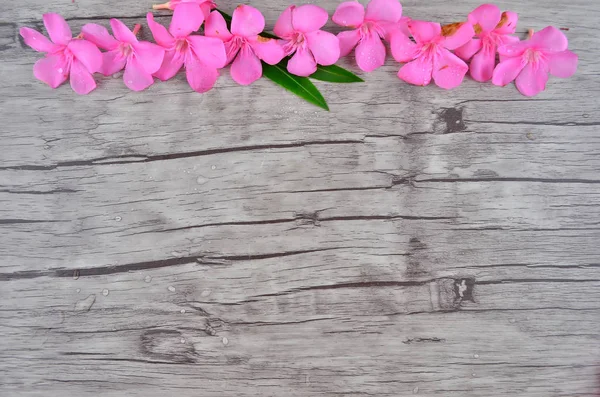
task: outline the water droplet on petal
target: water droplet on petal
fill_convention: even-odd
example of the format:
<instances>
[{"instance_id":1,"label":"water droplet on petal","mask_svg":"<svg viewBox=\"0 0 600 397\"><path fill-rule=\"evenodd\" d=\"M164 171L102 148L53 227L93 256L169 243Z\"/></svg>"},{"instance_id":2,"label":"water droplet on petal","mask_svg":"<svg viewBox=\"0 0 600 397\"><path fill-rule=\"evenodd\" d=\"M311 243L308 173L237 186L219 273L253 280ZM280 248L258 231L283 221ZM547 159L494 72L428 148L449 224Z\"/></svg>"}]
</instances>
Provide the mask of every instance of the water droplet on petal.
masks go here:
<instances>
[{"instance_id":1,"label":"water droplet on petal","mask_svg":"<svg viewBox=\"0 0 600 397\"><path fill-rule=\"evenodd\" d=\"M102 293L104 297L105 296L108 296L109 294L109 290L107 289L103 289Z\"/></svg>"},{"instance_id":2,"label":"water droplet on petal","mask_svg":"<svg viewBox=\"0 0 600 397\"><path fill-rule=\"evenodd\" d=\"M169 290L167 291L174 292L177 290L174 288L176 287L170 286L167 288Z\"/></svg>"},{"instance_id":3,"label":"water droplet on petal","mask_svg":"<svg viewBox=\"0 0 600 397\"><path fill-rule=\"evenodd\" d=\"M58 73L63 73L63 69L61 68L59 68L58 71Z\"/></svg>"}]
</instances>

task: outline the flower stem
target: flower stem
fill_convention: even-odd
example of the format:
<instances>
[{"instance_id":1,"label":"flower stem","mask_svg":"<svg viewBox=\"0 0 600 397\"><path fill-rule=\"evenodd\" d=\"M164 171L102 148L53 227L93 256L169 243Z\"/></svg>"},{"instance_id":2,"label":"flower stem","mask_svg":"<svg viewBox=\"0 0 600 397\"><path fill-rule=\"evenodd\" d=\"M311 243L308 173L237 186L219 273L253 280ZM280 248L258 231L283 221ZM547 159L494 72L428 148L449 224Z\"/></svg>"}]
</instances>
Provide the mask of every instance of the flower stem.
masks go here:
<instances>
[{"instance_id":1,"label":"flower stem","mask_svg":"<svg viewBox=\"0 0 600 397\"><path fill-rule=\"evenodd\" d=\"M134 27L133 31L132 31L134 35L137 35L141 28L142 27L141 24L136 24Z\"/></svg>"},{"instance_id":2,"label":"flower stem","mask_svg":"<svg viewBox=\"0 0 600 397\"><path fill-rule=\"evenodd\" d=\"M151 7L155 10L167 9L170 9L170 2L165 2L167 3L160 4L156 4Z\"/></svg>"},{"instance_id":3,"label":"flower stem","mask_svg":"<svg viewBox=\"0 0 600 397\"><path fill-rule=\"evenodd\" d=\"M527 39L531 39L534 33L534 29L528 29L528 34Z\"/></svg>"}]
</instances>

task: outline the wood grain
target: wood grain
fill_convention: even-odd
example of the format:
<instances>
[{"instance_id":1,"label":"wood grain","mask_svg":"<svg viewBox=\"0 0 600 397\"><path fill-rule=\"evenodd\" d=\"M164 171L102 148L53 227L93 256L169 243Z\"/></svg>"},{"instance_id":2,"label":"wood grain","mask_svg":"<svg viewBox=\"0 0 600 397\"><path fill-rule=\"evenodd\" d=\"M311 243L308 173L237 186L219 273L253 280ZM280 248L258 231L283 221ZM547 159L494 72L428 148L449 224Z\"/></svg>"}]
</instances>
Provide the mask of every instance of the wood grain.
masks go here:
<instances>
[{"instance_id":1,"label":"wood grain","mask_svg":"<svg viewBox=\"0 0 600 397\"><path fill-rule=\"evenodd\" d=\"M390 58L383 68L364 76L367 84L339 85L317 82L332 110L325 113L263 80L245 88L234 84L225 70L215 89L201 96L190 89L182 75L137 94L126 90L119 76L98 79L100 87L89 96L76 96L67 85L53 91L33 79L30 69L39 55L28 49L17 34L20 25L41 28L40 15L51 10L65 15L76 33L83 24L119 17L132 24L143 21L151 1L27 0L4 4L0 20L0 267L0 396L18 396L381 396L598 397L600 393L600 122L597 102L600 35L597 28L600 6L588 0L559 1L503 2L500 7L520 13L519 34L551 24L566 28L571 48L581 56L578 72L571 80L551 79L547 90L534 99L523 98L512 86L501 88L468 80L453 91L409 86L395 78L398 67ZM453 23L479 4L472 0L457 3L403 1L405 15ZM259 6L271 27L287 2L270 1ZM321 5L333 12L338 2L327 0ZM351 56L340 64L357 71ZM167 24L167 12L157 18Z\"/></svg>"}]
</instances>

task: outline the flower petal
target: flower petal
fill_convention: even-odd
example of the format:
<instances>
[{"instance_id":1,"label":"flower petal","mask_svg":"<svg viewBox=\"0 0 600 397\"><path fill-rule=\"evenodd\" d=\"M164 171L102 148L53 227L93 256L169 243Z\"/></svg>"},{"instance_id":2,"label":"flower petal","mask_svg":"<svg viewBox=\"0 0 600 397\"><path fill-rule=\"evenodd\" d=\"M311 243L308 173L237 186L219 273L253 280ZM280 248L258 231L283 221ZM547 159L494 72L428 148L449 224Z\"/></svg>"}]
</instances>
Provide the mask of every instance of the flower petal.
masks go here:
<instances>
[{"instance_id":1,"label":"flower petal","mask_svg":"<svg viewBox=\"0 0 600 397\"><path fill-rule=\"evenodd\" d=\"M526 49L530 48L531 44L529 41L520 41L512 43L500 45L497 49L497 51L500 56L501 61L503 57L517 57L522 55Z\"/></svg>"},{"instance_id":2,"label":"flower petal","mask_svg":"<svg viewBox=\"0 0 600 397\"><path fill-rule=\"evenodd\" d=\"M399 78L411 84L422 86L427 86L430 82L432 77L433 63L429 57L421 56L401 67L398 73Z\"/></svg>"},{"instance_id":3,"label":"flower petal","mask_svg":"<svg viewBox=\"0 0 600 397\"><path fill-rule=\"evenodd\" d=\"M300 76L308 76L314 73L317 69L317 65L314 58L310 52L302 48L298 48L294 55L292 56L287 65L287 70L291 73Z\"/></svg>"},{"instance_id":4,"label":"flower petal","mask_svg":"<svg viewBox=\"0 0 600 397\"><path fill-rule=\"evenodd\" d=\"M129 28L122 22L116 18L112 18L110 21L111 28L116 39L119 41L127 43L133 43L137 42L137 38Z\"/></svg>"},{"instance_id":5,"label":"flower petal","mask_svg":"<svg viewBox=\"0 0 600 397\"><path fill-rule=\"evenodd\" d=\"M111 75L120 71L126 66L127 58L123 56L120 50L116 49L116 50L109 51L102 54L103 58L103 63L101 68L99 72L106 76Z\"/></svg>"},{"instance_id":6,"label":"flower petal","mask_svg":"<svg viewBox=\"0 0 600 397\"><path fill-rule=\"evenodd\" d=\"M108 31L106 28L97 24L91 23L83 26L82 29L83 37L87 40L91 42L100 48L107 50L112 50L118 47L119 43Z\"/></svg>"},{"instance_id":7,"label":"flower petal","mask_svg":"<svg viewBox=\"0 0 600 397\"><path fill-rule=\"evenodd\" d=\"M369 33L368 35L363 37L357 46L355 52L356 59L358 66L364 71L369 72L378 68L384 64L386 56L385 47L377 33Z\"/></svg>"},{"instance_id":8,"label":"flower petal","mask_svg":"<svg viewBox=\"0 0 600 397\"><path fill-rule=\"evenodd\" d=\"M473 38L464 45L459 47L455 50L455 54L459 57L464 60L468 60L472 58L482 47L482 43L481 39Z\"/></svg>"},{"instance_id":9,"label":"flower petal","mask_svg":"<svg viewBox=\"0 0 600 397\"><path fill-rule=\"evenodd\" d=\"M425 43L429 42L441 34L441 28L440 24L436 23L417 20L410 20L408 23L408 28L411 34L417 43Z\"/></svg>"},{"instance_id":10,"label":"flower petal","mask_svg":"<svg viewBox=\"0 0 600 397\"><path fill-rule=\"evenodd\" d=\"M489 32L493 31L501 20L501 11L496 5L492 4L483 4L471 12L468 16L468 21L473 25L479 25L482 32Z\"/></svg>"},{"instance_id":11,"label":"flower petal","mask_svg":"<svg viewBox=\"0 0 600 397\"><path fill-rule=\"evenodd\" d=\"M173 50L167 50L160 69L153 75L163 81L165 81L171 78L176 75L183 65L185 57L183 53L179 51Z\"/></svg>"},{"instance_id":12,"label":"flower petal","mask_svg":"<svg viewBox=\"0 0 600 397\"><path fill-rule=\"evenodd\" d=\"M262 66L258 57L254 53L249 45L243 45L234 61L233 61L230 72L233 80L242 85L248 85L259 79L262 75Z\"/></svg>"},{"instance_id":13,"label":"flower petal","mask_svg":"<svg viewBox=\"0 0 600 397\"><path fill-rule=\"evenodd\" d=\"M338 33L337 37L339 41L340 49L340 56L345 56L349 54L359 42L361 36L359 30L348 30L350 31L345 31Z\"/></svg>"},{"instance_id":14,"label":"flower petal","mask_svg":"<svg viewBox=\"0 0 600 397\"><path fill-rule=\"evenodd\" d=\"M492 82L495 85L500 86L504 86L508 84L514 80L521 71L525 65L521 57L512 57L500 62L495 68L493 73Z\"/></svg>"},{"instance_id":15,"label":"flower petal","mask_svg":"<svg viewBox=\"0 0 600 397\"><path fill-rule=\"evenodd\" d=\"M166 48L170 48L174 46L175 42L174 38L171 35L164 26L154 21L153 13L147 13L147 22L155 41L161 46Z\"/></svg>"},{"instance_id":16,"label":"flower petal","mask_svg":"<svg viewBox=\"0 0 600 397\"><path fill-rule=\"evenodd\" d=\"M79 95L83 95L87 94L96 88L96 83L94 79L91 74L83 63L76 59L74 59L71 66L70 75L70 84L73 90Z\"/></svg>"},{"instance_id":17,"label":"flower petal","mask_svg":"<svg viewBox=\"0 0 600 397\"><path fill-rule=\"evenodd\" d=\"M475 80L480 82L484 82L488 81L492 78L495 65L496 57L495 48L490 46L486 46L473 57L470 63L469 68L471 77Z\"/></svg>"},{"instance_id":18,"label":"flower petal","mask_svg":"<svg viewBox=\"0 0 600 397\"><path fill-rule=\"evenodd\" d=\"M578 56L569 50L564 51L552 54L549 57L549 70L551 74L557 77L564 78L570 77L576 72L578 61Z\"/></svg>"},{"instance_id":19,"label":"flower petal","mask_svg":"<svg viewBox=\"0 0 600 397\"><path fill-rule=\"evenodd\" d=\"M529 41L534 45L545 50L555 52L559 52L567 50L568 45L568 41L565 35L558 29L552 26L549 26L535 33Z\"/></svg>"},{"instance_id":20,"label":"flower petal","mask_svg":"<svg viewBox=\"0 0 600 397\"><path fill-rule=\"evenodd\" d=\"M65 45L72 39L72 35L71 30L69 26L62 16L58 14L54 13L48 13L43 15L43 22L46 28L51 40L56 44L61 44Z\"/></svg>"},{"instance_id":21,"label":"flower petal","mask_svg":"<svg viewBox=\"0 0 600 397\"><path fill-rule=\"evenodd\" d=\"M87 69L90 73L94 73L99 71L102 66L103 60L101 51L92 43L86 40L82 39L72 40L68 45L68 49L72 52L76 59L82 63Z\"/></svg>"},{"instance_id":22,"label":"flower petal","mask_svg":"<svg viewBox=\"0 0 600 397\"><path fill-rule=\"evenodd\" d=\"M197 60L207 67L214 68L221 68L225 66L226 60L226 55L224 43L218 38L195 35L188 37L188 41L191 45L192 50L195 56L199 59Z\"/></svg>"},{"instance_id":23,"label":"flower petal","mask_svg":"<svg viewBox=\"0 0 600 397\"><path fill-rule=\"evenodd\" d=\"M265 19L259 10L253 7L246 5L239 5L234 11L232 16L231 29L232 34L247 37L256 36L264 30L265 24ZM261 72L262 74L262 67Z\"/></svg>"},{"instance_id":24,"label":"flower petal","mask_svg":"<svg viewBox=\"0 0 600 397\"><path fill-rule=\"evenodd\" d=\"M240 46L236 44L234 40L230 40L230 41L224 43L226 54L226 61L225 65L229 65L234 59L238 53L240 49Z\"/></svg>"},{"instance_id":25,"label":"flower petal","mask_svg":"<svg viewBox=\"0 0 600 397\"><path fill-rule=\"evenodd\" d=\"M398 22L402 16L402 6L398 0L371 0L368 4L366 8L365 20L375 21L379 21Z\"/></svg>"},{"instance_id":26,"label":"flower petal","mask_svg":"<svg viewBox=\"0 0 600 397\"><path fill-rule=\"evenodd\" d=\"M34 76L39 80L45 83L51 87L56 88L62 84L66 80L69 75L69 65L63 56L53 55L38 60L33 67Z\"/></svg>"},{"instance_id":27,"label":"flower petal","mask_svg":"<svg viewBox=\"0 0 600 397\"><path fill-rule=\"evenodd\" d=\"M332 21L337 24L341 26L349 27L354 28L359 27L363 23L365 15L365 10L363 6L357 1L347 1L339 4L334 13L332 17Z\"/></svg>"},{"instance_id":28,"label":"flower petal","mask_svg":"<svg viewBox=\"0 0 600 397\"><path fill-rule=\"evenodd\" d=\"M417 53L418 49L418 45L412 42L405 34L398 30L391 35L390 43L390 47L392 55L396 61L401 62L408 62L414 59Z\"/></svg>"},{"instance_id":29,"label":"flower petal","mask_svg":"<svg viewBox=\"0 0 600 397\"><path fill-rule=\"evenodd\" d=\"M145 89L154 83L154 80L151 73L148 73L140 59L134 54L128 58L128 59L123 78L125 85L130 89L134 91L141 91Z\"/></svg>"},{"instance_id":30,"label":"flower petal","mask_svg":"<svg viewBox=\"0 0 600 397\"><path fill-rule=\"evenodd\" d=\"M500 22L496 27L494 31L499 34L512 34L515 32L518 20L518 15L514 12L508 11L504 11L502 15Z\"/></svg>"},{"instance_id":31,"label":"flower petal","mask_svg":"<svg viewBox=\"0 0 600 397\"><path fill-rule=\"evenodd\" d=\"M175 8L171 22L169 27L169 31L173 37L181 38L185 37L198 30L204 21L204 16L199 6L193 3L182 3Z\"/></svg>"},{"instance_id":32,"label":"flower petal","mask_svg":"<svg viewBox=\"0 0 600 397\"><path fill-rule=\"evenodd\" d=\"M328 19L328 14L326 10L321 7L311 4L307 4L295 8L292 13L292 24L295 30L305 33L312 32L318 30L325 25Z\"/></svg>"},{"instance_id":33,"label":"flower petal","mask_svg":"<svg viewBox=\"0 0 600 397\"><path fill-rule=\"evenodd\" d=\"M204 28L204 32L206 36L211 37L216 37L220 39L224 42L230 40L232 36L227 27L226 22L221 14L217 11L212 11L206 21Z\"/></svg>"},{"instance_id":34,"label":"flower petal","mask_svg":"<svg viewBox=\"0 0 600 397\"><path fill-rule=\"evenodd\" d=\"M434 62L432 75L435 82L440 88L449 89L459 86L462 82L468 70L468 66L465 62L449 51L442 49L440 53Z\"/></svg>"},{"instance_id":35,"label":"flower petal","mask_svg":"<svg viewBox=\"0 0 600 397\"><path fill-rule=\"evenodd\" d=\"M219 76L217 68L207 65L197 58L192 56L187 59L185 64L186 70L186 78L191 88L198 93L203 93L213 88Z\"/></svg>"},{"instance_id":36,"label":"flower petal","mask_svg":"<svg viewBox=\"0 0 600 397\"><path fill-rule=\"evenodd\" d=\"M257 40L251 42L251 46L254 52L258 57L260 59L271 65L275 65L281 61L285 55L285 52L283 48L276 39L266 38L258 36Z\"/></svg>"},{"instance_id":37,"label":"flower petal","mask_svg":"<svg viewBox=\"0 0 600 397\"><path fill-rule=\"evenodd\" d=\"M331 65L336 63L340 56L340 48L339 39L333 34L319 29L318 31L309 33L306 35L309 48L317 63L323 65Z\"/></svg>"},{"instance_id":38,"label":"flower petal","mask_svg":"<svg viewBox=\"0 0 600 397\"><path fill-rule=\"evenodd\" d=\"M136 43L132 45L134 51L134 55L147 73L152 74L159 70L162 64L164 57L165 49L155 44L146 41L142 41Z\"/></svg>"},{"instance_id":39,"label":"flower petal","mask_svg":"<svg viewBox=\"0 0 600 397\"><path fill-rule=\"evenodd\" d=\"M295 5L290 5L286 10L282 12L282 13L276 22L273 31L278 37L282 38L286 38L290 36L294 33L294 28L292 24L292 13L295 8Z\"/></svg>"},{"instance_id":40,"label":"flower petal","mask_svg":"<svg viewBox=\"0 0 600 397\"><path fill-rule=\"evenodd\" d=\"M470 40L472 39L475 34L473 27L470 23L463 23L452 35L446 36L445 35L443 44L447 49L453 50L466 44Z\"/></svg>"},{"instance_id":41,"label":"flower petal","mask_svg":"<svg viewBox=\"0 0 600 397\"><path fill-rule=\"evenodd\" d=\"M19 31L24 40L25 44L27 45L36 51L46 53L50 52L54 49L55 45L47 38L39 32L30 28L26 27L22 27Z\"/></svg>"},{"instance_id":42,"label":"flower petal","mask_svg":"<svg viewBox=\"0 0 600 397\"><path fill-rule=\"evenodd\" d=\"M532 63L528 63L517 77L515 83L518 90L525 96L534 96L536 95L545 89L548 78L548 72L542 63L535 65Z\"/></svg>"}]
</instances>

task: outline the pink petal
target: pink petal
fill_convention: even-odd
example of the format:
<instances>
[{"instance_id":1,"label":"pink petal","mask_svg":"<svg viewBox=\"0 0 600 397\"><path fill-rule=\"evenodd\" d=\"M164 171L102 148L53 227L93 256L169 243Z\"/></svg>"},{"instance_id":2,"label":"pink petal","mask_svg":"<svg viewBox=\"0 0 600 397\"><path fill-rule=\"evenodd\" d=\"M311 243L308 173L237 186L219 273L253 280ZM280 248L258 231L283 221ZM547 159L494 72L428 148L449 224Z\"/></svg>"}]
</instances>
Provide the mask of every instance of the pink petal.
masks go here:
<instances>
[{"instance_id":1,"label":"pink petal","mask_svg":"<svg viewBox=\"0 0 600 397\"><path fill-rule=\"evenodd\" d=\"M471 77L475 80L480 82L484 82L488 81L492 78L495 65L496 55L494 47L486 46L473 57L470 63L469 69Z\"/></svg>"},{"instance_id":2,"label":"pink petal","mask_svg":"<svg viewBox=\"0 0 600 397\"><path fill-rule=\"evenodd\" d=\"M290 5L280 16L276 22L273 31L278 37L282 38L286 38L290 36L294 33L294 28L292 24L292 13L295 8L295 5Z\"/></svg>"},{"instance_id":3,"label":"pink petal","mask_svg":"<svg viewBox=\"0 0 600 397\"><path fill-rule=\"evenodd\" d=\"M182 3L175 8L171 22L169 27L169 31L173 37L179 38L183 38L198 30L204 21L204 16L197 4L191 3Z\"/></svg>"},{"instance_id":4,"label":"pink petal","mask_svg":"<svg viewBox=\"0 0 600 397\"><path fill-rule=\"evenodd\" d=\"M567 78L571 76L576 72L578 61L578 56L569 50L566 50L561 52L555 53L550 55L548 60L549 64L549 70L552 75L562 78Z\"/></svg>"},{"instance_id":5,"label":"pink petal","mask_svg":"<svg viewBox=\"0 0 600 397\"><path fill-rule=\"evenodd\" d=\"M211 89L217 81L219 75L217 68L206 65L200 60L192 56L187 59L185 64L186 68L186 75L188 83L193 90L199 93L203 93Z\"/></svg>"},{"instance_id":6,"label":"pink petal","mask_svg":"<svg viewBox=\"0 0 600 397\"><path fill-rule=\"evenodd\" d=\"M310 33L306 35L309 48L317 63L323 65L331 65L336 63L340 56L340 48L339 39L333 34L319 29L318 31Z\"/></svg>"},{"instance_id":7,"label":"pink petal","mask_svg":"<svg viewBox=\"0 0 600 397\"><path fill-rule=\"evenodd\" d=\"M462 82L468 70L468 66L465 62L449 51L442 49L436 58L434 62L432 75L435 82L440 88L449 89L459 86Z\"/></svg>"},{"instance_id":8,"label":"pink petal","mask_svg":"<svg viewBox=\"0 0 600 397\"><path fill-rule=\"evenodd\" d=\"M119 41L127 43L133 43L137 42L137 38L133 33L124 23L117 19L113 18L110 20L110 24L115 37Z\"/></svg>"},{"instance_id":9,"label":"pink petal","mask_svg":"<svg viewBox=\"0 0 600 397\"><path fill-rule=\"evenodd\" d=\"M501 20L502 26L496 28L494 31L499 34L511 34L515 32L518 20L518 15L514 12L509 11L505 11L502 15L502 19Z\"/></svg>"},{"instance_id":10,"label":"pink petal","mask_svg":"<svg viewBox=\"0 0 600 397\"><path fill-rule=\"evenodd\" d=\"M76 59L82 63L87 69L90 73L94 73L99 71L102 66L103 61L102 54L98 48L92 43L86 40L82 39L78 39L76 40L72 40L68 45L68 49L72 52Z\"/></svg>"},{"instance_id":11,"label":"pink petal","mask_svg":"<svg viewBox=\"0 0 600 397\"><path fill-rule=\"evenodd\" d=\"M468 21L473 25L479 25L479 26L483 32L489 32L493 31L501 20L501 11L496 5L492 4L483 4L471 12L468 16Z\"/></svg>"},{"instance_id":12,"label":"pink petal","mask_svg":"<svg viewBox=\"0 0 600 397\"><path fill-rule=\"evenodd\" d=\"M22 27L19 31L24 40L25 44L26 44L36 51L41 52L51 52L55 47L55 45L43 35L37 31L26 27Z\"/></svg>"},{"instance_id":13,"label":"pink petal","mask_svg":"<svg viewBox=\"0 0 600 397\"><path fill-rule=\"evenodd\" d=\"M125 85L130 89L134 91L141 91L145 89L154 83L154 80L151 73L146 70L140 59L137 58L135 54L128 58L127 64L125 68L125 72L123 78Z\"/></svg>"},{"instance_id":14,"label":"pink petal","mask_svg":"<svg viewBox=\"0 0 600 397\"><path fill-rule=\"evenodd\" d=\"M292 23L295 30L305 33L318 30L325 25L328 19L328 14L326 10L318 6L311 4L307 4L295 8L292 13Z\"/></svg>"},{"instance_id":15,"label":"pink petal","mask_svg":"<svg viewBox=\"0 0 600 397\"><path fill-rule=\"evenodd\" d=\"M361 37L359 30L352 30L340 32L337 36L339 41L340 49L340 56L345 56L349 54L352 50L358 43Z\"/></svg>"},{"instance_id":16,"label":"pink petal","mask_svg":"<svg viewBox=\"0 0 600 397\"><path fill-rule=\"evenodd\" d=\"M408 62L414 59L417 53L418 49L418 45L414 43L404 34L400 31L397 31L391 35L390 42L390 47L392 55L396 61L401 62Z\"/></svg>"},{"instance_id":17,"label":"pink petal","mask_svg":"<svg viewBox=\"0 0 600 397\"><path fill-rule=\"evenodd\" d=\"M520 41L512 43L501 45L497 48L497 51L500 56L501 61L503 57L517 57L522 55L526 49L530 48L530 41Z\"/></svg>"},{"instance_id":18,"label":"pink petal","mask_svg":"<svg viewBox=\"0 0 600 397\"><path fill-rule=\"evenodd\" d=\"M552 26L549 26L535 33L529 41L535 46L539 48L554 52L560 52L566 50L568 46L568 41L565 35L558 29Z\"/></svg>"},{"instance_id":19,"label":"pink petal","mask_svg":"<svg viewBox=\"0 0 600 397\"><path fill-rule=\"evenodd\" d=\"M109 51L102 54L103 58L103 63L101 68L99 72L106 76L108 76L118 72L122 70L125 66L127 58L123 56L121 51L118 49Z\"/></svg>"},{"instance_id":20,"label":"pink petal","mask_svg":"<svg viewBox=\"0 0 600 397\"><path fill-rule=\"evenodd\" d=\"M196 35L188 37L188 41L194 54L204 66L216 69L224 67L226 63L226 53L224 44L219 38Z\"/></svg>"},{"instance_id":21,"label":"pink petal","mask_svg":"<svg viewBox=\"0 0 600 397\"><path fill-rule=\"evenodd\" d=\"M234 11L232 16L231 29L232 34L248 37L256 36L264 30L265 24L264 18L260 11L253 7L246 5L239 5Z\"/></svg>"},{"instance_id":22,"label":"pink petal","mask_svg":"<svg viewBox=\"0 0 600 397\"><path fill-rule=\"evenodd\" d=\"M200 8L203 14L204 20L206 21L212 10L212 9L216 8L212 2L213 1L205 1L200 4Z\"/></svg>"},{"instance_id":23,"label":"pink petal","mask_svg":"<svg viewBox=\"0 0 600 397\"><path fill-rule=\"evenodd\" d=\"M366 7L366 11L365 20L375 21L379 21L398 22L402 16L402 6L398 0L371 0Z\"/></svg>"},{"instance_id":24,"label":"pink petal","mask_svg":"<svg viewBox=\"0 0 600 397\"><path fill-rule=\"evenodd\" d=\"M416 20L410 20L408 23L408 29L410 30L411 34L417 43L426 43L431 41L436 37L440 36L441 32L441 28L440 24L436 23Z\"/></svg>"},{"instance_id":25,"label":"pink petal","mask_svg":"<svg viewBox=\"0 0 600 397\"><path fill-rule=\"evenodd\" d=\"M468 60L472 58L482 47L482 43L481 39L475 38L472 39L464 45L460 47L455 50L455 54L464 60Z\"/></svg>"},{"instance_id":26,"label":"pink petal","mask_svg":"<svg viewBox=\"0 0 600 397\"><path fill-rule=\"evenodd\" d=\"M271 65L279 63L283 58L285 54L283 47L279 44L277 40L258 36L257 40L251 42L251 46L254 52L258 57L260 59Z\"/></svg>"},{"instance_id":27,"label":"pink petal","mask_svg":"<svg viewBox=\"0 0 600 397\"><path fill-rule=\"evenodd\" d=\"M473 27L470 23L463 23L453 34L449 36L445 36L443 44L447 49L453 50L466 44L470 40L472 39L475 34Z\"/></svg>"},{"instance_id":28,"label":"pink petal","mask_svg":"<svg viewBox=\"0 0 600 397\"><path fill-rule=\"evenodd\" d=\"M147 22L149 27L156 42L163 47L167 48L171 48L176 44L174 39L164 26L154 21L153 13L147 13Z\"/></svg>"},{"instance_id":29,"label":"pink petal","mask_svg":"<svg viewBox=\"0 0 600 397\"><path fill-rule=\"evenodd\" d=\"M135 56L144 69L148 74L152 74L158 71L160 68L164 59L165 49L155 44L146 41L136 42L133 46Z\"/></svg>"},{"instance_id":30,"label":"pink petal","mask_svg":"<svg viewBox=\"0 0 600 397\"><path fill-rule=\"evenodd\" d=\"M82 95L87 94L96 88L96 83L94 79L91 74L83 63L75 59L72 63L70 73L70 84L72 88L77 94Z\"/></svg>"},{"instance_id":31,"label":"pink petal","mask_svg":"<svg viewBox=\"0 0 600 397\"><path fill-rule=\"evenodd\" d=\"M398 73L399 78L411 84L422 86L426 86L430 83L432 76L433 63L429 57L421 56L401 67Z\"/></svg>"},{"instance_id":32,"label":"pink petal","mask_svg":"<svg viewBox=\"0 0 600 397\"><path fill-rule=\"evenodd\" d=\"M209 16L205 23L204 30L206 36L212 37L216 37L220 39L225 42L230 40L232 36L227 27L227 25L222 15L217 11L213 11Z\"/></svg>"},{"instance_id":33,"label":"pink petal","mask_svg":"<svg viewBox=\"0 0 600 397\"><path fill-rule=\"evenodd\" d=\"M61 44L65 45L72 39L72 35L71 30L69 26L62 16L58 14L54 13L48 13L43 15L43 21L45 26L52 41L57 44Z\"/></svg>"},{"instance_id":34,"label":"pink petal","mask_svg":"<svg viewBox=\"0 0 600 397\"><path fill-rule=\"evenodd\" d=\"M521 57L512 57L500 62L495 68L493 73L492 82L495 85L500 86L504 86L508 84L513 81L522 70L525 65Z\"/></svg>"},{"instance_id":35,"label":"pink petal","mask_svg":"<svg viewBox=\"0 0 600 397\"><path fill-rule=\"evenodd\" d=\"M498 45L511 44L512 44L520 42L520 40L519 38L515 36L505 35L500 35L502 36L498 36L501 44Z\"/></svg>"},{"instance_id":36,"label":"pink petal","mask_svg":"<svg viewBox=\"0 0 600 397\"><path fill-rule=\"evenodd\" d=\"M532 63L528 63L517 77L515 83L518 90L525 96L534 96L545 89L548 78L548 72L542 63L535 65Z\"/></svg>"},{"instance_id":37,"label":"pink petal","mask_svg":"<svg viewBox=\"0 0 600 397\"><path fill-rule=\"evenodd\" d=\"M106 28L100 25L91 23L93 24L85 24L82 28L83 37L87 40L93 43L100 48L107 50L112 50L118 47L119 43L108 31Z\"/></svg>"},{"instance_id":38,"label":"pink petal","mask_svg":"<svg viewBox=\"0 0 600 397\"><path fill-rule=\"evenodd\" d=\"M244 45L239 52L232 64L230 72L233 80L242 85L248 85L259 79L262 75L262 66L259 59L248 45Z\"/></svg>"},{"instance_id":39,"label":"pink petal","mask_svg":"<svg viewBox=\"0 0 600 397\"><path fill-rule=\"evenodd\" d=\"M291 73L300 76L308 76L314 73L317 69L317 65L314 58L310 52L302 48L298 48L296 52L288 62L287 66L287 70Z\"/></svg>"},{"instance_id":40,"label":"pink petal","mask_svg":"<svg viewBox=\"0 0 600 397\"><path fill-rule=\"evenodd\" d=\"M36 62L33 68L34 76L39 80L45 83L51 87L56 88L62 84L67 78L69 74L69 65L65 58L59 55L53 55L41 59Z\"/></svg>"},{"instance_id":41,"label":"pink petal","mask_svg":"<svg viewBox=\"0 0 600 397\"><path fill-rule=\"evenodd\" d=\"M356 59L358 66L364 71L369 72L378 68L384 64L386 55L385 48L378 34L374 33L370 33L363 37L357 46L355 52Z\"/></svg>"},{"instance_id":42,"label":"pink petal","mask_svg":"<svg viewBox=\"0 0 600 397\"><path fill-rule=\"evenodd\" d=\"M226 61L225 65L229 65L234 59L238 53L240 49L240 47L234 40L230 40L230 41L224 43L226 54Z\"/></svg>"},{"instance_id":43,"label":"pink petal","mask_svg":"<svg viewBox=\"0 0 600 397\"><path fill-rule=\"evenodd\" d=\"M354 28L358 27L363 23L365 15L365 10L363 6L356 1L347 1L339 4L334 13L332 17L332 21L341 26L350 27Z\"/></svg>"},{"instance_id":44,"label":"pink petal","mask_svg":"<svg viewBox=\"0 0 600 397\"><path fill-rule=\"evenodd\" d=\"M167 50L161 67L154 75L161 80L165 81L171 78L176 75L183 65L185 57L183 53L179 51L173 50Z\"/></svg>"}]
</instances>

